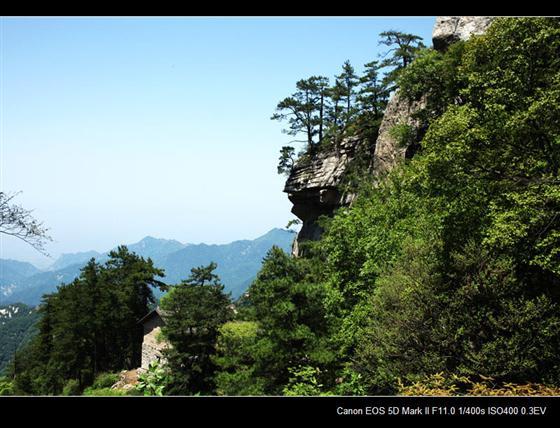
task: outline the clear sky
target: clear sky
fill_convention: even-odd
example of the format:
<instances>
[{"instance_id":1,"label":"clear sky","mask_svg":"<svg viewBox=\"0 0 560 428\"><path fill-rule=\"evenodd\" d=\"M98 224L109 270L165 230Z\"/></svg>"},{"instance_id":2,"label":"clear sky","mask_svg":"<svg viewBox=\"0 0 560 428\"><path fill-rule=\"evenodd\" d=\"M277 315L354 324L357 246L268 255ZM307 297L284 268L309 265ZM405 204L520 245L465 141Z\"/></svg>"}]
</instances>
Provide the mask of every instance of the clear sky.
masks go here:
<instances>
[{"instance_id":1,"label":"clear sky","mask_svg":"<svg viewBox=\"0 0 560 428\"><path fill-rule=\"evenodd\" d=\"M290 138L281 133L282 124L269 120L278 101L294 92L296 80L314 75L334 76L347 58L358 71L387 48L378 44L378 33L391 28L420 35L429 46L435 17L279 18L252 18L0 18L0 139L0 187L2 191L24 191L16 200L47 225L55 242L47 246L51 255L90 250L105 251L121 243L134 243L147 235L194 243L224 243L239 239L253 239L274 227L283 227L292 218L290 202L282 191L285 178L276 174L278 151ZM21 242L1 236L0 258L18 259L44 266L52 262Z\"/></svg>"}]
</instances>

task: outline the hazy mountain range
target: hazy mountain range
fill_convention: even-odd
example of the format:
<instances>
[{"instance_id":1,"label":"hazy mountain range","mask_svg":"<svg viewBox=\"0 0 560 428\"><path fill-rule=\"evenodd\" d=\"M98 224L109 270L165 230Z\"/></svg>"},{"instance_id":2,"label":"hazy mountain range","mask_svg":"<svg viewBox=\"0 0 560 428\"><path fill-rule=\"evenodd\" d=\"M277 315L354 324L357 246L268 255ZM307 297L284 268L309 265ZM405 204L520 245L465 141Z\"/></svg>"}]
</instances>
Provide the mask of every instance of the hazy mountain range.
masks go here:
<instances>
[{"instance_id":1,"label":"hazy mountain range","mask_svg":"<svg viewBox=\"0 0 560 428\"><path fill-rule=\"evenodd\" d=\"M255 277L268 250L275 244L288 253L295 235L292 231L277 228L254 240L241 240L221 245L193 244L184 244L175 240L159 239L148 236L136 243L127 245L130 250L143 257L152 259L156 266L165 270L164 282L174 284L189 276L191 268L215 261L218 265L216 270L227 290L236 298L242 294ZM87 251L78 253L63 254L46 270L41 271L30 263L0 259L0 304L4 305L17 302L34 305L39 303L43 294L53 292L62 283L68 283L78 276L82 267L93 257L99 262L108 260L108 252Z\"/></svg>"}]
</instances>

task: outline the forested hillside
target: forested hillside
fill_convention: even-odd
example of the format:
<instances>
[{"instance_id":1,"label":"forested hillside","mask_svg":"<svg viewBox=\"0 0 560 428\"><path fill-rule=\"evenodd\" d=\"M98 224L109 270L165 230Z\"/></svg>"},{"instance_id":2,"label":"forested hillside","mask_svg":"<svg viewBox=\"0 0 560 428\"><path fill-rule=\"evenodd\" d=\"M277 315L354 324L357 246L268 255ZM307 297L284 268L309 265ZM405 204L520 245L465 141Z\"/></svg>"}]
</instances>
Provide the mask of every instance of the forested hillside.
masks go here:
<instances>
[{"instance_id":1,"label":"forested hillside","mask_svg":"<svg viewBox=\"0 0 560 428\"><path fill-rule=\"evenodd\" d=\"M17 349L26 344L36 333L35 325L39 319L39 315L36 309L23 304L14 304L12 305L0 306L0 375L13 357Z\"/></svg>"}]
</instances>

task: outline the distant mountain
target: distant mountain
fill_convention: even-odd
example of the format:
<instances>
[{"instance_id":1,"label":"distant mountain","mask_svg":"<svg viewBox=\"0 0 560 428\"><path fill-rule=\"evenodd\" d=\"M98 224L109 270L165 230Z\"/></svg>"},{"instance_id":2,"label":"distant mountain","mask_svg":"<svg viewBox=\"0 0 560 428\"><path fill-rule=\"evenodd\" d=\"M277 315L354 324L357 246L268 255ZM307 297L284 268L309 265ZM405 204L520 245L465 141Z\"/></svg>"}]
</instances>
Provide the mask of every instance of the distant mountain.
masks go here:
<instances>
[{"instance_id":1,"label":"distant mountain","mask_svg":"<svg viewBox=\"0 0 560 428\"><path fill-rule=\"evenodd\" d=\"M270 248L274 245L278 246L289 253L295 235L293 232L281 229L273 229L266 234L254 240L242 240L223 245L209 245L205 244L191 245L183 249L170 254L163 260L161 267L165 269L165 282L171 284L177 283L190 275L190 269L197 266L206 265L213 261L217 263L216 274L220 276L226 290L231 292L234 298L239 297L255 277L261 266L262 260Z\"/></svg>"},{"instance_id":2,"label":"distant mountain","mask_svg":"<svg viewBox=\"0 0 560 428\"><path fill-rule=\"evenodd\" d=\"M271 247L275 245L289 252L295 236L294 232L282 229L274 229L254 240L242 240L222 245L192 244L183 244L177 241L147 237L136 243L127 246L130 250L143 257L152 259L157 267L164 269L166 275L163 281L169 284L173 284L189 277L191 268L207 264L214 260L218 265L216 272L220 277L227 291L231 291L234 298L240 296L252 281L260 268L263 258ZM54 292L60 283L69 283L79 275L81 269L95 252L66 254L57 260L62 268L39 273L14 281L9 293L0 295L0 304L19 302L31 305L39 304L43 294ZM108 252L94 256L98 262L105 262ZM65 261L72 260L73 257L80 262L65 266Z\"/></svg>"},{"instance_id":3,"label":"distant mountain","mask_svg":"<svg viewBox=\"0 0 560 428\"><path fill-rule=\"evenodd\" d=\"M92 250L92 251L83 252L75 253L63 254L49 267L48 271L54 271L65 268L72 265L86 263L92 258L98 259L101 255L101 253Z\"/></svg>"},{"instance_id":4,"label":"distant mountain","mask_svg":"<svg viewBox=\"0 0 560 428\"><path fill-rule=\"evenodd\" d=\"M41 270L29 263L14 260L4 259L0 259L0 283L13 281L22 278L31 276L37 273L41 272Z\"/></svg>"},{"instance_id":5,"label":"distant mountain","mask_svg":"<svg viewBox=\"0 0 560 428\"><path fill-rule=\"evenodd\" d=\"M6 367L13 356L15 351L33 337L36 332L35 325L39 318L39 314L36 309L19 303L5 306L0 306L0 375Z\"/></svg>"},{"instance_id":6,"label":"distant mountain","mask_svg":"<svg viewBox=\"0 0 560 428\"><path fill-rule=\"evenodd\" d=\"M175 240L159 239L148 236L137 243L133 244L127 246L129 250L145 258L151 258L153 262L157 265L170 254L180 250L190 245L191 244L183 244L180 242Z\"/></svg>"},{"instance_id":7,"label":"distant mountain","mask_svg":"<svg viewBox=\"0 0 560 428\"><path fill-rule=\"evenodd\" d=\"M2 298L1 296L8 296L15 290L20 282L25 279L41 272L38 268L29 263L6 259L0 259L0 302Z\"/></svg>"},{"instance_id":8,"label":"distant mountain","mask_svg":"<svg viewBox=\"0 0 560 428\"><path fill-rule=\"evenodd\" d=\"M9 294L0 295L0 304L4 304L20 302L34 306L40 303L42 295L56 291L58 285L71 282L79 275L81 268L87 263L79 263L54 271L42 272L18 281Z\"/></svg>"}]
</instances>

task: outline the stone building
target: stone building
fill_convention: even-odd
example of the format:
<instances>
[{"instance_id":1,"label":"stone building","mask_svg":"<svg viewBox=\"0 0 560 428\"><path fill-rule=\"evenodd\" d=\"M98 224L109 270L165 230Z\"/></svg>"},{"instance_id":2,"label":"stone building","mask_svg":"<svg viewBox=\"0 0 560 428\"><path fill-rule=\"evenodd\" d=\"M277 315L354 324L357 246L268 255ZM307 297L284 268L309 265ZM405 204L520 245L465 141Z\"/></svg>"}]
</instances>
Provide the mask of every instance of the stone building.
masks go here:
<instances>
[{"instance_id":1,"label":"stone building","mask_svg":"<svg viewBox=\"0 0 560 428\"><path fill-rule=\"evenodd\" d=\"M168 345L166 341L162 339L160 334L161 328L165 323L163 319L161 309L157 307L142 318L139 321L143 328L143 337L141 363L141 370L147 370L150 363L155 360L162 361L163 357L162 352Z\"/></svg>"}]
</instances>

